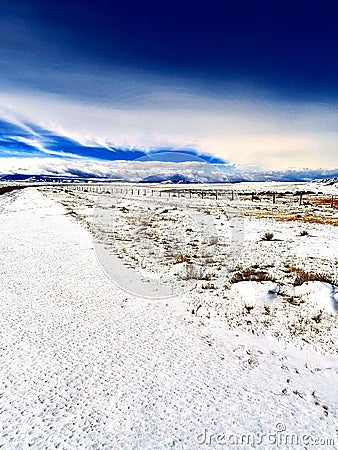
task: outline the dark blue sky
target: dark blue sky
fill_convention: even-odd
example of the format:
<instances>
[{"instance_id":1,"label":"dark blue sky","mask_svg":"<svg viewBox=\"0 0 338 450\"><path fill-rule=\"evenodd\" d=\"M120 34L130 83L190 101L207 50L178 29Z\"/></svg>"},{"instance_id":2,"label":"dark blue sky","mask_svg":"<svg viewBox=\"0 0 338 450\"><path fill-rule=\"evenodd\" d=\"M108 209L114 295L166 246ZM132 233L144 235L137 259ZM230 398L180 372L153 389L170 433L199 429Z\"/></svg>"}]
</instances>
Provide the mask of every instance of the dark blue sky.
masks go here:
<instances>
[{"instance_id":1,"label":"dark blue sky","mask_svg":"<svg viewBox=\"0 0 338 450\"><path fill-rule=\"evenodd\" d=\"M148 70L157 73L167 73L187 76L212 89L217 88L222 81L245 81L270 88L282 96L322 97L328 99L337 93L337 2L329 0L315 1L284 0L256 1L116 1L99 0L88 2L84 1L13 0L0 2L2 19L18 21L12 33L27 34L31 30L38 35L40 42L31 61L32 65L43 63L56 68L63 65L68 61L92 64L101 63ZM37 43L27 36L27 53L32 54ZM12 52L16 52L15 43L17 37L14 37ZM8 48L8 43L1 42L1 48ZM7 37L10 42L11 27Z\"/></svg>"}]
</instances>

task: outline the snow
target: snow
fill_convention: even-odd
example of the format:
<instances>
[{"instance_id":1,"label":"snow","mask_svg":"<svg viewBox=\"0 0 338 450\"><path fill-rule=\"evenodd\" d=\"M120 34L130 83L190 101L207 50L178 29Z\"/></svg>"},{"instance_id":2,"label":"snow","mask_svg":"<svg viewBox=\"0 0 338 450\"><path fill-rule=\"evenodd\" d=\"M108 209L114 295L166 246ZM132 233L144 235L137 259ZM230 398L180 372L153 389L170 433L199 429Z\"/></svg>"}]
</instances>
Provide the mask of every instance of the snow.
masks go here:
<instances>
[{"instance_id":1,"label":"snow","mask_svg":"<svg viewBox=\"0 0 338 450\"><path fill-rule=\"evenodd\" d=\"M67 195L49 191L46 196L33 187L0 196L1 257L0 324L0 449L86 449L231 448L233 439L242 439L243 435L256 439L258 434L264 434L262 448L315 448L304 444L304 437L323 440L322 448L337 448L337 387L338 361L331 343L324 341L325 351L318 351L312 346L299 346L297 342L274 338L272 334L255 334L215 313L208 317L200 311L215 312L214 298L224 307L225 300L210 291L201 290L199 281L193 291L171 296L167 299L144 298L126 292L107 276L95 251L97 242L77 218L77 207L87 221L93 212L90 195L86 194L85 203L73 197L73 211ZM253 295L265 303L270 294L276 305L277 316L286 317L275 298L276 283L268 281L260 284L253 281L236 283L226 290L235 312L239 307L230 291L234 288L245 300ZM277 242L264 242L266 256L276 258L286 247ZM297 294L313 298L323 285L316 283L316 287L296 286ZM246 252L258 245L257 236L260 222L252 218L250 231L245 237L255 236ZM327 238L318 232L318 259L332 255L331 250L320 243ZM191 314L192 299L203 304L198 314ZM320 327L328 323L334 328L333 312L328 312ZM236 446L242 449L257 448L259 444L244 442ZM324 286L330 299L336 299L335 287ZM299 441L292 444L283 442L290 435L296 435ZM213 243L213 257L219 257L219 244ZM335 239L335 231L327 226L329 239ZM256 312L252 311L253 326L260 326L256 321ZM67 206L57 203L49 197L60 198ZM173 219L178 211L161 215ZM286 232L286 224L280 224L280 233ZM257 251L254 259L265 258ZM107 253L113 248L105 242ZM298 240L294 228L290 233ZM158 224L165 229L165 221ZM216 437L223 433L222 441Z\"/></svg>"},{"instance_id":2,"label":"snow","mask_svg":"<svg viewBox=\"0 0 338 450\"><path fill-rule=\"evenodd\" d=\"M338 235L336 225L337 213L335 208L313 204L300 206L297 197L292 196L285 202L281 196L274 205L271 198L262 196L259 203L235 195L232 202L230 188L239 189L237 185L222 185L228 192L228 196L220 194L218 200L209 195L201 196L197 193L216 188L206 185L167 188L160 185L138 185L118 184L113 187L108 185L96 189L102 193L88 192L88 186L74 188L45 190L47 196L62 203L71 214L92 231L98 260L109 278L129 294L155 299L179 296L188 311L203 317L222 316L229 328L238 328L260 335L269 335L293 342L302 347L308 345L322 352L337 353L337 333L336 294L338 274ZM279 193L306 191L309 184L280 183L273 189ZM272 183L252 183L258 192L269 190ZM308 290L315 289L314 295L296 286L306 281L309 276ZM272 240L264 240L264 233L273 232ZM240 191L250 190L243 185ZM255 306L248 311L247 305ZM308 217L316 220L304 221Z\"/></svg>"},{"instance_id":3,"label":"snow","mask_svg":"<svg viewBox=\"0 0 338 450\"><path fill-rule=\"evenodd\" d=\"M306 302L313 305L316 309L330 313L334 313L338 311L338 307L337 288L327 283L316 281L311 281L313 282L308 282L296 287L295 290L295 294L299 296L306 297Z\"/></svg>"},{"instance_id":4,"label":"snow","mask_svg":"<svg viewBox=\"0 0 338 450\"><path fill-rule=\"evenodd\" d=\"M263 304L270 305L275 298L278 291L278 284L268 281L266 282L244 281L234 284L231 289L234 297L235 297L244 304L248 304L254 306L258 304Z\"/></svg>"}]
</instances>

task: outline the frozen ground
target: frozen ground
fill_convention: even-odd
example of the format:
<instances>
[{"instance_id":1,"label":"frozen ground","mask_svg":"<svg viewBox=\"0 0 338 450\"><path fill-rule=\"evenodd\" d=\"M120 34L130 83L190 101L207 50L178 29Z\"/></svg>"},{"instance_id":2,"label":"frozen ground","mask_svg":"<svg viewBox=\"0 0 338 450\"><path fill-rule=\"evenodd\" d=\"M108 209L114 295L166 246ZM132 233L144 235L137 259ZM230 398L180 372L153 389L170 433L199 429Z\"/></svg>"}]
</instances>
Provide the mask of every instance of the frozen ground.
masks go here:
<instances>
[{"instance_id":1,"label":"frozen ground","mask_svg":"<svg viewBox=\"0 0 338 450\"><path fill-rule=\"evenodd\" d=\"M333 350L333 331L319 353L312 345L302 347L270 334L257 336L217 312L215 303L206 299L216 296L219 303L224 303L225 293L236 288L245 299L253 298L240 283L218 287L219 296L201 286L218 280L198 280L193 291L167 300L143 299L127 293L109 280L97 259L91 234L73 216L79 217L76 208L83 212L81 219L86 223L92 200L86 197L86 205L66 194L61 200L67 207L61 206L35 189L27 189L0 196L1 289L0 294L0 449L83 449L235 448L242 449L257 448L274 449L337 448L337 389L338 361ZM331 246L316 245L315 256L330 263L336 236L335 231L327 228ZM330 294L322 298L325 306L318 326L335 328L335 314L327 305L333 294L330 289ZM310 306L317 302L316 290L330 288L316 285L309 294L301 292L286 294L286 298L301 299L308 295ZM277 258L281 241L274 241L271 248L259 253ZM254 303L267 293L256 286ZM194 299L202 304L192 315L190 309ZM215 259L220 258L219 243L213 241ZM297 249L304 257L310 252L307 245ZM256 320L252 311L244 318L246 322ZM139 251L134 241L124 240L135 245L133 254L136 258ZM98 220L100 236L106 223ZM274 228L274 232L282 237L285 230ZM183 280L175 272L171 279ZM254 224L248 235L257 231ZM318 239L324 239L319 228Z\"/></svg>"},{"instance_id":2,"label":"frozen ground","mask_svg":"<svg viewBox=\"0 0 338 450\"><path fill-rule=\"evenodd\" d=\"M191 197L188 192L177 194L185 187L137 186L123 185L103 188L102 193L90 192L90 185L83 191L72 188L48 189L45 194L63 204L69 213L87 226L95 236L95 248L99 260L109 277L128 292L154 298L176 295L182 299L187 310L200 317L220 316L229 329L241 329L256 335L266 334L326 353L337 353L338 267L338 227L330 224L338 221L337 209L316 202L299 206L297 196L279 197L273 205L271 197L261 196L258 202L244 198L201 198L194 193ZM276 191L280 193L327 189L328 196L336 187L310 184L255 183L232 186L239 191ZM187 186L194 191L211 189L208 185ZM264 240L265 233L273 233L272 240ZM168 189L172 190L169 198Z\"/></svg>"}]
</instances>

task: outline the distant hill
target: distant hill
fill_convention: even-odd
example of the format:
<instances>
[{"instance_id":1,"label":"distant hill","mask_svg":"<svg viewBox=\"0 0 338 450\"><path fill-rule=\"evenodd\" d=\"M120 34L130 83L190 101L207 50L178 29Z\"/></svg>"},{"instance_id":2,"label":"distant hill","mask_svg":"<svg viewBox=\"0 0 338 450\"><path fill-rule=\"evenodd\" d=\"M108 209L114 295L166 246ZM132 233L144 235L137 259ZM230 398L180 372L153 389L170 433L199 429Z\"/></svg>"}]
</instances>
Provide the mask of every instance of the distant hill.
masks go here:
<instances>
[{"instance_id":1,"label":"distant hill","mask_svg":"<svg viewBox=\"0 0 338 450\"><path fill-rule=\"evenodd\" d=\"M139 181L142 183L165 183L182 184L199 183L202 181L188 177L181 174L154 174L156 175L151 175Z\"/></svg>"},{"instance_id":2,"label":"distant hill","mask_svg":"<svg viewBox=\"0 0 338 450\"><path fill-rule=\"evenodd\" d=\"M326 178L313 180L313 182L320 183L321 183L328 186L337 185L338 185L338 177L333 177L335 178Z\"/></svg>"},{"instance_id":3,"label":"distant hill","mask_svg":"<svg viewBox=\"0 0 338 450\"><path fill-rule=\"evenodd\" d=\"M121 179L107 178L88 176L89 177L54 175L49 175L27 174L10 174L6 175L0 176L0 182L16 182L33 183L37 182L58 183L68 183L90 181L108 181L112 182L119 181L125 181Z\"/></svg>"}]
</instances>

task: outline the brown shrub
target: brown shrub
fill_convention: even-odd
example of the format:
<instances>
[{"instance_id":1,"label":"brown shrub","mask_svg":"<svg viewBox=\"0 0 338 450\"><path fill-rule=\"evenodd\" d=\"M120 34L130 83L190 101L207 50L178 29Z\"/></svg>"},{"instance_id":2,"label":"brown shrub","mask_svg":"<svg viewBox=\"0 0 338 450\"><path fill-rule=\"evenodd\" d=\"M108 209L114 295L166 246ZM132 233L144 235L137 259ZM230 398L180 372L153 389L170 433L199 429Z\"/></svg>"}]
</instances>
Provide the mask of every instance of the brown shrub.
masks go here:
<instances>
[{"instance_id":1,"label":"brown shrub","mask_svg":"<svg viewBox=\"0 0 338 450\"><path fill-rule=\"evenodd\" d=\"M234 274L234 276L230 279L231 283L235 283L243 281L256 281L260 282L265 281L275 281L275 278L266 272L264 271L257 270L252 268L249 268L242 271L240 271Z\"/></svg>"},{"instance_id":2,"label":"brown shrub","mask_svg":"<svg viewBox=\"0 0 338 450\"><path fill-rule=\"evenodd\" d=\"M333 277L330 275L326 274L322 274L311 272L306 272L305 270L292 267L288 267L288 273L292 273L296 276L295 277L293 282L294 286L299 286L303 284L304 283L311 281L318 281L328 283L333 285L337 285L337 280Z\"/></svg>"},{"instance_id":3,"label":"brown shrub","mask_svg":"<svg viewBox=\"0 0 338 450\"><path fill-rule=\"evenodd\" d=\"M265 232L262 238L262 240L269 241L273 239L274 235L274 233L270 232Z\"/></svg>"},{"instance_id":4,"label":"brown shrub","mask_svg":"<svg viewBox=\"0 0 338 450\"><path fill-rule=\"evenodd\" d=\"M181 254L177 255L175 259L176 259L176 263L183 263L189 261L190 259L189 255L184 254Z\"/></svg>"}]
</instances>

